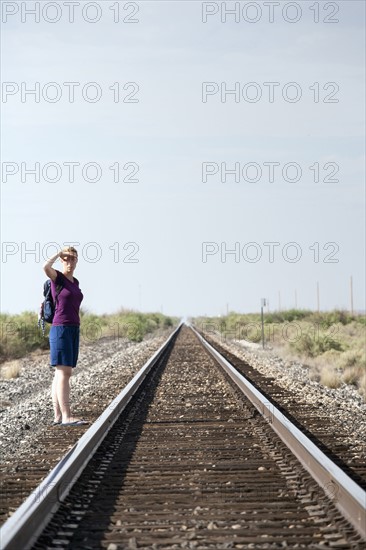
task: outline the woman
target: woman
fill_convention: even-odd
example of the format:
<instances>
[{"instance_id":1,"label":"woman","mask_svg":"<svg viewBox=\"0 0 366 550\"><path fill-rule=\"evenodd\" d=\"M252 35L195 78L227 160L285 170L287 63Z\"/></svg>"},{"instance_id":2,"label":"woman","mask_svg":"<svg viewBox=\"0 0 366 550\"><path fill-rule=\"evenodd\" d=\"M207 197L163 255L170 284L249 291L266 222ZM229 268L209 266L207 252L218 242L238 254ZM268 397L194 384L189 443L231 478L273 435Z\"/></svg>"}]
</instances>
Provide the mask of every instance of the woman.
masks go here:
<instances>
[{"instance_id":1,"label":"woman","mask_svg":"<svg viewBox=\"0 0 366 550\"><path fill-rule=\"evenodd\" d=\"M52 387L52 397L54 412L54 425L75 426L86 424L88 422L72 417L70 409L70 378L78 360L80 323L79 310L83 295L80 289L78 280L73 276L78 260L78 254L76 249L70 246L64 248L55 255L47 260L43 267L44 271L51 280L51 291L55 306L55 313L49 335L50 345L50 365L55 368L55 372ZM59 257L63 267L63 274L51 266ZM57 286L59 291L56 296Z\"/></svg>"}]
</instances>

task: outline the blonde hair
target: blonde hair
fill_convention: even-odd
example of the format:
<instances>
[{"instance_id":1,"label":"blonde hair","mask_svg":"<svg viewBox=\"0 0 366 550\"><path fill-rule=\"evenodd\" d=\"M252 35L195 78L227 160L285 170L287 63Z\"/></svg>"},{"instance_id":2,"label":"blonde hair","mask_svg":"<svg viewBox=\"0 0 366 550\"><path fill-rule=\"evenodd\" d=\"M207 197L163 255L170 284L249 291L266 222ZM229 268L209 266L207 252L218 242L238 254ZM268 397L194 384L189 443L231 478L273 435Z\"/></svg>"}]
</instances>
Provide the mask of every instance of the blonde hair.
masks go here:
<instances>
[{"instance_id":1,"label":"blonde hair","mask_svg":"<svg viewBox=\"0 0 366 550\"><path fill-rule=\"evenodd\" d=\"M63 247L61 251L62 253L62 255L67 254L72 254L78 256L78 253L76 249L72 246L67 246L69 247Z\"/></svg>"}]
</instances>

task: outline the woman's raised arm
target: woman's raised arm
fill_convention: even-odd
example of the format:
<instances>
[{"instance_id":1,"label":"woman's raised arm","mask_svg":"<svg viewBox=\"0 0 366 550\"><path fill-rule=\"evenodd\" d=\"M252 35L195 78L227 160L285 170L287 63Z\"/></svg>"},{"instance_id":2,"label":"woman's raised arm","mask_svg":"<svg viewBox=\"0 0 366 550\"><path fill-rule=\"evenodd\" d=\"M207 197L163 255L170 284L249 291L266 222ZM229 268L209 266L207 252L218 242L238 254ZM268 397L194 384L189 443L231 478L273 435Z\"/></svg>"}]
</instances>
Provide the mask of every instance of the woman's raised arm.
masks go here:
<instances>
[{"instance_id":1,"label":"woman's raised arm","mask_svg":"<svg viewBox=\"0 0 366 550\"><path fill-rule=\"evenodd\" d=\"M62 252L63 251L59 251L59 252L47 260L43 266L43 269L48 277L53 281L55 281L57 277L57 273L55 269L51 266L60 256Z\"/></svg>"}]
</instances>

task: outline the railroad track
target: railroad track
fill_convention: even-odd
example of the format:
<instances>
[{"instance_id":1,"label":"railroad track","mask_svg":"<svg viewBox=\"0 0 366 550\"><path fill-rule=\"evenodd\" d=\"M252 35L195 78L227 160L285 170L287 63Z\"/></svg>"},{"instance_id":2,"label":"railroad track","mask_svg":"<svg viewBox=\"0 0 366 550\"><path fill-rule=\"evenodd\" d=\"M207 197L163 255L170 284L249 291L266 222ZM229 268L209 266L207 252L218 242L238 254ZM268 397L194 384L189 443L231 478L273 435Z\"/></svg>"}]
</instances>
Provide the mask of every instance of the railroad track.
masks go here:
<instances>
[{"instance_id":1,"label":"railroad track","mask_svg":"<svg viewBox=\"0 0 366 550\"><path fill-rule=\"evenodd\" d=\"M139 548L363 548L365 539L365 491L299 432L266 397L261 400L258 390L250 384L216 352L186 325L178 328L168 341L142 369L39 487L4 525L2 533L3 549L44 548L106 549ZM298 456L298 461L273 429L284 439L292 438L291 445ZM255 404L242 395L243 385ZM299 463L300 459L311 474Z\"/></svg>"},{"instance_id":2,"label":"railroad track","mask_svg":"<svg viewBox=\"0 0 366 550\"><path fill-rule=\"evenodd\" d=\"M241 374L256 388L262 393L271 404L278 409L313 442L352 479L366 491L366 465L365 454L366 446L357 444L352 440L352 425L338 426L335 433L333 419L329 416L329 412L321 407L321 402L316 406L305 399L299 402L299 397L289 390L279 386L273 377L265 376L257 370L224 347L217 338L213 339L210 334L197 330L202 336Z\"/></svg>"}]
</instances>

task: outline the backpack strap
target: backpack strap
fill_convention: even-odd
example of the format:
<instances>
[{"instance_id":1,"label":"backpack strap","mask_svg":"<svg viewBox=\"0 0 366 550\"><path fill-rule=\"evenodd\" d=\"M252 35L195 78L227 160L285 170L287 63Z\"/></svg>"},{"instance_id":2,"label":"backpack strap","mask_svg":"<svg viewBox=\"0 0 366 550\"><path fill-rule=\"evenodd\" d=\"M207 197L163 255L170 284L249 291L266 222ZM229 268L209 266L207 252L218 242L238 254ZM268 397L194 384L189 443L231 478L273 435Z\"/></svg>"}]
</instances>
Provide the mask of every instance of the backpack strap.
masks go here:
<instances>
[{"instance_id":1,"label":"backpack strap","mask_svg":"<svg viewBox=\"0 0 366 550\"><path fill-rule=\"evenodd\" d=\"M41 328L42 330L42 335L44 338L45 334L45 324L43 316L43 304L41 304L40 310L38 316L38 328Z\"/></svg>"}]
</instances>

